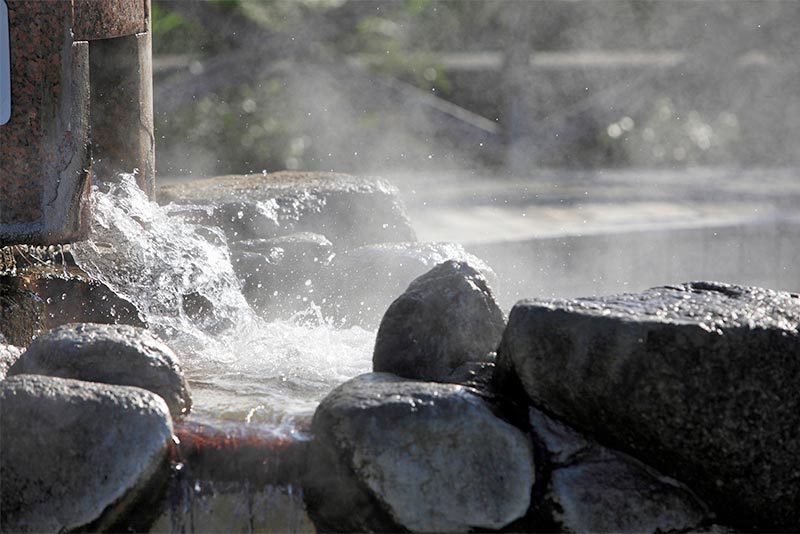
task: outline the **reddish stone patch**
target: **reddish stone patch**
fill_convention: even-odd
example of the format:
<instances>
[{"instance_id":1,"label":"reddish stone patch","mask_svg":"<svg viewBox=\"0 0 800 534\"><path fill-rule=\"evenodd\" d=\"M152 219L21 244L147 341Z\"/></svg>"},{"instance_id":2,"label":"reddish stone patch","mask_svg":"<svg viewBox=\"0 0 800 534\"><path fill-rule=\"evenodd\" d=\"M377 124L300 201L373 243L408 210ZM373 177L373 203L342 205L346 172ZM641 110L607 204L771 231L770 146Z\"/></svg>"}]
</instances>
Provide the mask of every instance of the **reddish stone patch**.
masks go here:
<instances>
[{"instance_id":1,"label":"reddish stone patch","mask_svg":"<svg viewBox=\"0 0 800 534\"><path fill-rule=\"evenodd\" d=\"M0 144L3 154L0 164L0 224L24 223L38 220L41 216L43 187L40 177L47 160L53 160L61 136L56 127L56 120L62 93L62 56L66 47L71 46L70 30L72 2L30 2L8 1L11 45L12 109L10 121L0 128Z\"/></svg>"},{"instance_id":2,"label":"reddish stone patch","mask_svg":"<svg viewBox=\"0 0 800 534\"><path fill-rule=\"evenodd\" d=\"M76 40L89 40L104 39L130 35L147 30L147 7L144 0L74 0L74 25L73 29Z\"/></svg>"},{"instance_id":3,"label":"reddish stone patch","mask_svg":"<svg viewBox=\"0 0 800 534\"><path fill-rule=\"evenodd\" d=\"M0 130L0 245L66 243L84 238L88 233L89 209L89 188L91 172L90 136L89 43L82 39L97 39L98 43L107 42L109 38L130 35L130 62L135 82L125 96L137 103L134 109L100 109L97 114L123 112L122 128L132 125L133 139L130 158L136 164L120 170L130 171L138 167L151 192L153 153L150 53L148 28L150 0L70 0L32 1L8 0L11 47L11 84L12 104L10 120Z\"/></svg>"},{"instance_id":4,"label":"reddish stone patch","mask_svg":"<svg viewBox=\"0 0 800 534\"><path fill-rule=\"evenodd\" d=\"M257 487L268 485L284 485L298 482L304 469L307 441L271 435L246 428L231 430L224 430L197 423L183 421L175 423L175 435L179 442L173 450L173 461L182 463L192 477L208 481L221 482L248 482Z\"/></svg>"}]
</instances>

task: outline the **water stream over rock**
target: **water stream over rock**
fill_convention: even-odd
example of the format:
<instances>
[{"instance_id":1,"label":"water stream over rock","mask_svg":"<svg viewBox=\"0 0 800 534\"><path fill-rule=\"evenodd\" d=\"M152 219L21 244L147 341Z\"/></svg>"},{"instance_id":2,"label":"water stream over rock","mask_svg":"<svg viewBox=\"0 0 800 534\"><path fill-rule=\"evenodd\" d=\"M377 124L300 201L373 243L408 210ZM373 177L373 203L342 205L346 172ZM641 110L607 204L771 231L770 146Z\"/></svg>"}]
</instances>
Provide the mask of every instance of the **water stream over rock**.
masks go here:
<instances>
[{"instance_id":1,"label":"water stream over rock","mask_svg":"<svg viewBox=\"0 0 800 534\"><path fill-rule=\"evenodd\" d=\"M270 322L259 317L245 300L231 263L231 255L224 232L215 227L190 223L175 215L187 206L160 206L148 200L128 174L115 183L95 187L92 239L72 246L75 262L92 277L108 285L115 293L135 304L148 326L178 353L193 390L194 404L192 419L202 422L243 423L279 433L296 433L296 423L310 415L322 397L338 384L354 376L370 370L374 333L359 327L337 328L322 314L312 295L306 299L307 309Z\"/></svg>"}]
</instances>

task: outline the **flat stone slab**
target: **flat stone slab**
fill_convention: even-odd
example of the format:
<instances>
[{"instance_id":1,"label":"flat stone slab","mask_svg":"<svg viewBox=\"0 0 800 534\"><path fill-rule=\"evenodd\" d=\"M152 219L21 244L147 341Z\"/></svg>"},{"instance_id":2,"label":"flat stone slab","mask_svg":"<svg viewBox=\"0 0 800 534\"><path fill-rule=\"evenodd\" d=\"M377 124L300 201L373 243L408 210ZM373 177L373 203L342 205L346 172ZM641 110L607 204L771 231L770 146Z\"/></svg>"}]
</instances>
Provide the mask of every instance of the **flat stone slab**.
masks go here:
<instances>
[{"instance_id":1,"label":"flat stone slab","mask_svg":"<svg viewBox=\"0 0 800 534\"><path fill-rule=\"evenodd\" d=\"M189 204L198 206L211 205L215 207L213 221L224 229L230 241L273 237L299 232L314 232L324 235L340 248L348 248L373 243L415 240L414 234L396 188L384 180L373 178L364 178L338 173L312 172L279 172L270 174L234 175L176 182L159 186L157 196L161 203Z\"/></svg>"},{"instance_id":2,"label":"flat stone slab","mask_svg":"<svg viewBox=\"0 0 800 534\"><path fill-rule=\"evenodd\" d=\"M605 444L627 452L693 488L727 522L738 528L791 530L800 525L800 395L800 295L710 282L698 282L651 289L642 293L596 298L522 301L513 308L498 354L495 383L506 392L519 383L529 400Z\"/></svg>"},{"instance_id":3,"label":"flat stone slab","mask_svg":"<svg viewBox=\"0 0 800 534\"><path fill-rule=\"evenodd\" d=\"M159 478L169 474L167 462L172 433L172 424L167 406L160 397L143 389L42 376L23 375L8 378L0 383L0 522L3 532L64 532L92 525L89 530L102 531L113 527L117 518L126 512L137 498L150 493Z\"/></svg>"},{"instance_id":4,"label":"flat stone slab","mask_svg":"<svg viewBox=\"0 0 800 534\"><path fill-rule=\"evenodd\" d=\"M389 373L371 373L354 378L333 391L318 407L312 423L313 440L309 452L309 468L304 484L307 507L319 529L345 532L360 531L466 531L472 528L499 529L527 513L534 478L534 465L530 440L522 431L496 417L484 402L471 390L462 386L405 380Z\"/></svg>"},{"instance_id":5,"label":"flat stone slab","mask_svg":"<svg viewBox=\"0 0 800 534\"><path fill-rule=\"evenodd\" d=\"M110 325L86 323L74 323L60 326L36 338L8 371L9 376L24 374L36 374L111 384L134 386L152 391L165 400L173 417L177 418L188 412L192 404L190 392L176 355L170 348L147 330L127 325Z\"/></svg>"}]
</instances>

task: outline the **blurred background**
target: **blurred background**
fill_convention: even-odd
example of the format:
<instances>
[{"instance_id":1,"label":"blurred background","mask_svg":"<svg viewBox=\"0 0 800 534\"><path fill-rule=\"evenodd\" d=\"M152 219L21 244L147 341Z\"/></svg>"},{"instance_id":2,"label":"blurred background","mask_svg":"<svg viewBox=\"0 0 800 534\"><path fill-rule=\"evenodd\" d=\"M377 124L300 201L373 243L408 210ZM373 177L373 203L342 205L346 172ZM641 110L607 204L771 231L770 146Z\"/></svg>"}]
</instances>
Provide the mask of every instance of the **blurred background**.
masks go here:
<instances>
[{"instance_id":1,"label":"blurred background","mask_svg":"<svg viewBox=\"0 0 800 534\"><path fill-rule=\"evenodd\" d=\"M502 278L524 280L508 299L524 294L591 294L701 277L799 290L796 204L800 197L800 2L789 0L732 1L710 0L405 0L153 1L154 66L158 180L295 169L384 175L399 186L421 241L458 241L491 262Z\"/></svg>"},{"instance_id":2,"label":"blurred background","mask_svg":"<svg viewBox=\"0 0 800 534\"><path fill-rule=\"evenodd\" d=\"M800 4L794 1L488 0L333 0L225 1L154 1L153 20L159 171L163 174L211 174L297 168L365 172L405 169L454 168L501 173L524 173L530 166L579 168L640 166L675 167L695 165L758 166L796 165L800 159L797 140L800 133Z\"/></svg>"}]
</instances>

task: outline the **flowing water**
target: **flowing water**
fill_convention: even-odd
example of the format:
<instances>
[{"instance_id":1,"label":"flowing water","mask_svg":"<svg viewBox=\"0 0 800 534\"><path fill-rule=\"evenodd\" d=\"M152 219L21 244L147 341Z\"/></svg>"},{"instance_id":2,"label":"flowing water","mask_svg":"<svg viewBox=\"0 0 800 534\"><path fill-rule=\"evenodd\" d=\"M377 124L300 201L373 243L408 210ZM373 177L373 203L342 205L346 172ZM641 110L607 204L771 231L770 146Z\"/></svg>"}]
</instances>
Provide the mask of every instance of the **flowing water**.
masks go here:
<instances>
[{"instance_id":1,"label":"flowing water","mask_svg":"<svg viewBox=\"0 0 800 534\"><path fill-rule=\"evenodd\" d=\"M175 350L192 387L194 403L192 418L204 422L253 425L279 433L295 433L297 421L307 418L324 395L342 381L371 369L371 355L375 333L358 327L346 329L336 328L324 317L313 301L309 301L307 310L277 321L266 321L257 316L245 300L230 261L230 254L224 234L218 228L189 223L174 214L187 206L160 206L150 200L136 187L132 176L122 176L119 181L96 187L92 194L94 218L91 239L71 248L76 263L91 276L105 283L117 294L135 304L151 329Z\"/></svg>"}]
</instances>

